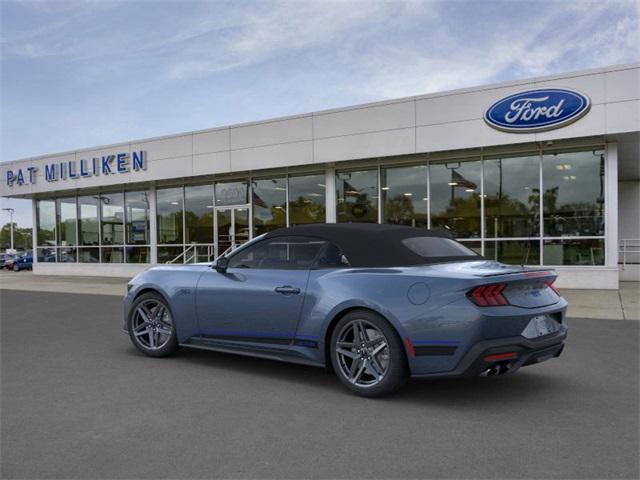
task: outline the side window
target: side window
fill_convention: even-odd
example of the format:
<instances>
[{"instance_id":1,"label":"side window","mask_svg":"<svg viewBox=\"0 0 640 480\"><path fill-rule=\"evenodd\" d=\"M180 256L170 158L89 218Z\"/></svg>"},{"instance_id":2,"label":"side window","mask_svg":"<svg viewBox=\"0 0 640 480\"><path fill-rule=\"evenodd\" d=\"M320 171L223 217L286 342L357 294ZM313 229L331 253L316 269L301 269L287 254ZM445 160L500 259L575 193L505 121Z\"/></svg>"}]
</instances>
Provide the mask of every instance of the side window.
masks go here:
<instances>
[{"instance_id":1,"label":"side window","mask_svg":"<svg viewBox=\"0 0 640 480\"><path fill-rule=\"evenodd\" d=\"M349 268L350 264L346 256L342 252L338 246L332 243L327 243L324 249L319 256L317 264L317 268Z\"/></svg>"},{"instance_id":2,"label":"side window","mask_svg":"<svg viewBox=\"0 0 640 480\"><path fill-rule=\"evenodd\" d=\"M318 255L328 242L322 240L304 237L289 236L291 237L277 237L266 240L241 250L230 258L228 268L275 269L308 269L312 267Z\"/></svg>"}]
</instances>

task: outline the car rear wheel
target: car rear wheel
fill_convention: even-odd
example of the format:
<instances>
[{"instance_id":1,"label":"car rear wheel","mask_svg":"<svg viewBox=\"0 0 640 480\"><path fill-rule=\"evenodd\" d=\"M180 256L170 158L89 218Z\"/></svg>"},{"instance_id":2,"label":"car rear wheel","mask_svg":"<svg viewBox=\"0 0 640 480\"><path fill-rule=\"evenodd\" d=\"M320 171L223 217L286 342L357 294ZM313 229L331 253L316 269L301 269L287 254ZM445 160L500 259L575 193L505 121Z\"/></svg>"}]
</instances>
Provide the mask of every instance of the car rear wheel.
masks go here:
<instances>
[{"instance_id":1,"label":"car rear wheel","mask_svg":"<svg viewBox=\"0 0 640 480\"><path fill-rule=\"evenodd\" d=\"M396 391L406 382L408 375L408 368L402 343L395 330L383 317L373 312L365 310L355 310L344 316L335 327L331 339L331 359L334 370L342 383L355 393L362 396L375 397L387 395Z\"/></svg>"},{"instance_id":2,"label":"car rear wheel","mask_svg":"<svg viewBox=\"0 0 640 480\"><path fill-rule=\"evenodd\" d=\"M176 330L170 309L161 295L153 292L149 292L138 297L134 302L128 320L128 329L131 340L136 348L146 355L157 357L167 356L175 352L178 347Z\"/></svg>"},{"instance_id":3,"label":"car rear wheel","mask_svg":"<svg viewBox=\"0 0 640 480\"><path fill-rule=\"evenodd\" d=\"M18 272L20 269L18 265L19 264L14 264L13 266L13 270L14 272Z\"/></svg>"}]
</instances>

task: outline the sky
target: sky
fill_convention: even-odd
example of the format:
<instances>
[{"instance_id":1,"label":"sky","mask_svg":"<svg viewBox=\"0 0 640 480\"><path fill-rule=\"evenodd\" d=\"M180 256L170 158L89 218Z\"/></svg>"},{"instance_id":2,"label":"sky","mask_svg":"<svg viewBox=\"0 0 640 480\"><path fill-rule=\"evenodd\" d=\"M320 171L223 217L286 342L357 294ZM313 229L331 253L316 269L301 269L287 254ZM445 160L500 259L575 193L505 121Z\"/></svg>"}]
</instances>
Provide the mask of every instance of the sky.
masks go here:
<instances>
[{"instance_id":1,"label":"sky","mask_svg":"<svg viewBox=\"0 0 640 480\"><path fill-rule=\"evenodd\" d=\"M608 1L456 1L150 1L46 1L0 1L1 32L0 93L0 161L257 120L348 105L640 60L640 0ZM31 226L30 202L2 199L2 207L14 207L19 225ZM0 210L0 225L8 222L8 213Z\"/></svg>"}]
</instances>

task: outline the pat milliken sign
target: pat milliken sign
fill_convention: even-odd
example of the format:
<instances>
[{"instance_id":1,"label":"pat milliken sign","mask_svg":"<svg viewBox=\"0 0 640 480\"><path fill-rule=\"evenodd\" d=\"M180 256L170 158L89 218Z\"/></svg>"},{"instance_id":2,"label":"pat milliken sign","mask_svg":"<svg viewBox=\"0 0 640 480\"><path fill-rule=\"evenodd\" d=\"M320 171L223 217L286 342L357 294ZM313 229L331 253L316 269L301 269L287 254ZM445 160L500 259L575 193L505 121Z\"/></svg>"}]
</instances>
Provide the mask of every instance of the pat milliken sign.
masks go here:
<instances>
[{"instance_id":1,"label":"pat milliken sign","mask_svg":"<svg viewBox=\"0 0 640 480\"><path fill-rule=\"evenodd\" d=\"M146 170L147 164L147 156L145 151L135 151L131 153L118 153L85 159L49 163L43 166L43 171L38 167L33 166L7 170L4 175L6 183L9 187L35 184L40 176L48 182L71 179L81 179L89 177L115 175Z\"/></svg>"},{"instance_id":2,"label":"pat milliken sign","mask_svg":"<svg viewBox=\"0 0 640 480\"><path fill-rule=\"evenodd\" d=\"M484 120L491 127L499 130L514 133L528 133L544 131L563 127L579 119L588 113L591 103L588 96L575 90L554 88L552 89L534 89L521 92L502 98L489 107L484 114Z\"/></svg>"}]
</instances>

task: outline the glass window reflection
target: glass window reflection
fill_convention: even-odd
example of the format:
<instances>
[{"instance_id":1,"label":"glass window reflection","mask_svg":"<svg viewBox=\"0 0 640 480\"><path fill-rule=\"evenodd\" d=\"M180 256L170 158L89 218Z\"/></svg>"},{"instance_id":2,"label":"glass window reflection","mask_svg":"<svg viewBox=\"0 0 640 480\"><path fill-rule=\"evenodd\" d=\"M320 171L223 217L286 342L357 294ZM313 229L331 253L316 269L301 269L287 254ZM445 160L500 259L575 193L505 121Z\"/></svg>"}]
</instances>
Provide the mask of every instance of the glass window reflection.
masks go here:
<instances>
[{"instance_id":1,"label":"glass window reflection","mask_svg":"<svg viewBox=\"0 0 640 480\"><path fill-rule=\"evenodd\" d=\"M76 197L69 197L67 198L61 198L57 199L58 224L59 238L58 243L62 246L72 246L76 245L77 221L77 212Z\"/></svg>"},{"instance_id":2,"label":"glass window reflection","mask_svg":"<svg viewBox=\"0 0 640 480\"><path fill-rule=\"evenodd\" d=\"M215 184L215 196L216 206L220 206L243 205L248 203L248 181L242 181L240 182L219 182Z\"/></svg>"},{"instance_id":3,"label":"glass window reflection","mask_svg":"<svg viewBox=\"0 0 640 480\"><path fill-rule=\"evenodd\" d=\"M326 219L325 174L317 174L315 175L293 176L289 177L289 222L291 226L315 223L324 223Z\"/></svg>"},{"instance_id":4,"label":"glass window reflection","mask_svg":"<svg viewBox=\"0 0 640 480\"><path fill-rule=\"evenodd\" d=\"M427 188L427 165L417 165L415 166L382 169L381 178L383 201L383 223L406 225L416 227L427 227L429 202Z\"/></svg>"},{"instance_id":5,"label":"glass window reflection","mask_svg":"<svg viewBox=\"0 0 640 480\"><path fill-rule=\"evenodd\" d=\"M79 244L86 246L99 246L99 224L98 220L99 198L98 196L84 196L82 197L78 197L78 218Z\"/></svg>"},{"instance_id":6,"label":"glass window reflection","mask_svg":"<svg viewBox=\"0 0 640 480\"><path fill-rule=\"evenodd\" d=\"M445 229L457 238L473 238L480 237L480 173L481 169L479 161L453 162L430 165L431 227L435 229Z\"/></svg>"},{"instance_id":7,"label":"glass window reflection","mask_svg":"<svg viewBox=\"0 0 640 480\"><path fill-rule=\"evenodd\" d=\"M540 212L539 193L540 189L539 178L540 174L539 161L539 155L522 157L486 159L484 163L485 224L487 237L533 237L539 235Z\"/></svg>"},{"instance_id":8,"label":"glass window reflection","mask_svg":"<svg viewBox=\"0 0 640 480\"><path fill-rule=\"evenodd\" d=\"M253 227L255 236L265 233L272 230L286 226L286 178L280 177L281 178L261 179L252 180Z\"/></svg>"},{"instance_id":9,"label":"glass window reflection","mask_svg":"<svg viewBox=\"0 0 640 480\"><path fill-rule=\"evenodd\" d=\"M149 232L150 226L149 214L150 216L148 192L144 191L129 191L125 193L125 208L126 230L126 243L132 245L144 245L150 243L150 236Z\"/></svg>"},{"instance_id":10,"label":"glass window reflection","mask_svg":"<svg viewBox=\"0 0 640 480\"><path fill-rule=\"evenodd\" d=\"M158 189L156 193L157 195L157 222L158 244L182 244L183 236L183 191L182 187L172 188Z\"/></svg>"},{"instance_id":11,"label":"glass window reflection","mask_svg":"<svg viewBox=\"0 0 640 480\"><path fill-rule=\"evenodd\" d=\"M375 170L369 170L337 173L336 178L337 202L337 222L345 222L378 223L378 172L376 168Z\"/></svg>"},{"instance_id":12,"label":"glass window reflection","mask_svg":"<svg viewBox=\"0 0 640 480\"><path fill-rule=\"evenodd\" d=\"M56 206L54 200L39 200L37 203L37 244L43 246L54 246L56 243Z\"/></svg>"},{"instance_id":13,"label":"glass window reflection","mask_svg":"<svg viewBox=\"0 0 640 480\"><path fill-rule=\"evenodd\" d=\"M591 236L604 235L604 180L605 159L602 151L584 151L565 153L547 153L543 155L543 186L544 232L545 236Z\"/></svg>"},{"instance_id":14,"label":"glass window reflection","mask_svg":"<svg viewBox=\"0 0 640 480\"><path fill-rule=\"evenodd\" d=\"M213 184L190 186L185 187L185 211L186 233L187 237L184 243L213 243Z\"/></svg>"},{"instance_id":15,"label":"glass window reflection","mask_svg":"<svg viewBox=\"0 0 640 480\"><path fill-rule=\"evenodd\" d=\"M604 251L604 239L558 239L556 240L545 240L543 249L544 261L544 265L604 265L605 254Z\"/></svg>"},{"instance_id":16,"label":"glass window reflection","mask_svg":"<svg viewBox=\"0 0 640 480\"><path fill-rule=\"evenodd\" d=\"M113 193L111 194L104 194L100 196L101 212L101 219L102 245L122 245L124 242L124 193Z\"/></svg>"},{"instance_id":17,"label":"glass window reflection","mask_svg":"<svg viewBox=\"0 0 640 480\"><path fill-rule=\"evenodd\" d=\"M493 260L512 265L540 265L540 244L539 240L525 240L521 241L515 240L509 241L485 241L485 252L484 256L486 259Z\"/></svg>"}]
</instances>

